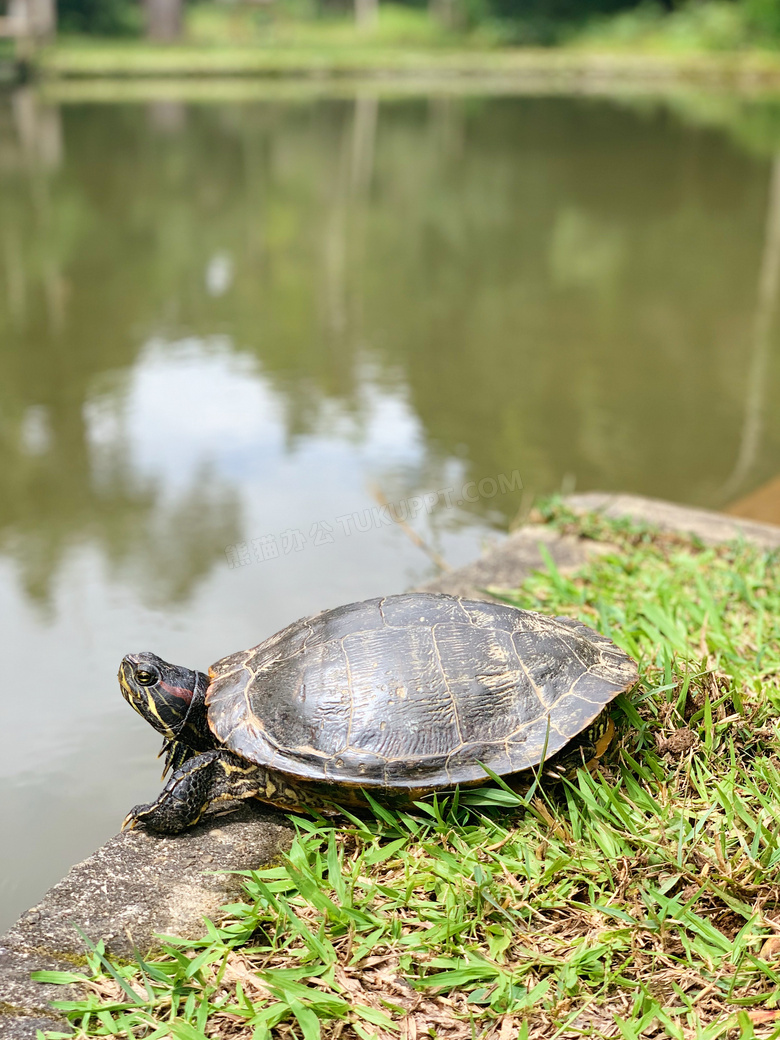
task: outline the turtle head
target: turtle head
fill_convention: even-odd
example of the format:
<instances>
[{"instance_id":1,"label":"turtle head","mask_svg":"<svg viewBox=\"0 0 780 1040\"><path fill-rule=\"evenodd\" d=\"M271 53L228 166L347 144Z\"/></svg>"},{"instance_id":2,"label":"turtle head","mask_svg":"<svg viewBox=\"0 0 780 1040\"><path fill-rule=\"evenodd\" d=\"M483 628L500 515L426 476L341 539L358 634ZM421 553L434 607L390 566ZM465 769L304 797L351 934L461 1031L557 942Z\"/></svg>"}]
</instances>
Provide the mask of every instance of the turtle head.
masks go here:
<instances>
[{"instance_id":1,"label":"turtle head","mask_svg":"<svg viewBox=\"0 0 780 1040\"><path fill-rule=\"evenodd\" d=\"M185 727L188 712L194 699L201 700L205 694L209 679L201 673L167 663L155 655L149 652L128 655L123 658L118 675L122 694L131 706L149 723L170 741L181 735Z\"/></svg>"}]
</instances>

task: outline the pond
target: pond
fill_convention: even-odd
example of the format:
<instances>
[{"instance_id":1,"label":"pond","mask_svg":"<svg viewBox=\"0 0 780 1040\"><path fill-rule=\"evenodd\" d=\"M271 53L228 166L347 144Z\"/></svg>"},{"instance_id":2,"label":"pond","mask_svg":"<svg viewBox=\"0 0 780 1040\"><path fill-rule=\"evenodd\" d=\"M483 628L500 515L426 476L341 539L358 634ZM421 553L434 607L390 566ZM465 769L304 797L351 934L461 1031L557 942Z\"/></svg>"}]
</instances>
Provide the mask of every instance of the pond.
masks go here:
<instances>
[{"instance_id":1,"label":"pond","mask_svg":"<svg viewBox=\"0 0 780 1040\"><path fill-rule=\"evenodd\" d=\"M528 512L536 496L571 488L632 491L717 508L777 477L780 442L780 392L775 315L780 248L780 110L775 102L691 94L653 97L518 96L342 87L338 97L318 89L193 99L171 86L135 100L45 97L27 89L0 96L0 604L3 659L0 688L0 926L7 925L75 862L116 832L128 808L159 791L158 736L121 700L115 674L123 653L145 649L196 668L262 639L299 616L342 602L402 590L435 574L438 558L461 565Z\"/></svg>"}]
</instances>

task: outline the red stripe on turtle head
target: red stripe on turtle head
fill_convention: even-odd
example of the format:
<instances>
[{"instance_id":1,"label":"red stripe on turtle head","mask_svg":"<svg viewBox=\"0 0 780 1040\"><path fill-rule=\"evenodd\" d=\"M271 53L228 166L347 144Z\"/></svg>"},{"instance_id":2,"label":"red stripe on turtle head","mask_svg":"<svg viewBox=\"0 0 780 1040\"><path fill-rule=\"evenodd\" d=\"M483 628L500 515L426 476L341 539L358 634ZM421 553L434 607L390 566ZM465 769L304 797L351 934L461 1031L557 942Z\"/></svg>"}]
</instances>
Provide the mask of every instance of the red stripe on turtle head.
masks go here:
<instances>
[{"instance_id":1,"label":"red stripe on turtle head","mask_svg":"<svg viewBox=\"0 0 780 1040\"><path fill-rule=\"evenodd\" d=\"M185 703L190 704L195 691L194 688L175 686L160 679L159 685L169 695L182 700Z\"/></svg>"}]
</instances>

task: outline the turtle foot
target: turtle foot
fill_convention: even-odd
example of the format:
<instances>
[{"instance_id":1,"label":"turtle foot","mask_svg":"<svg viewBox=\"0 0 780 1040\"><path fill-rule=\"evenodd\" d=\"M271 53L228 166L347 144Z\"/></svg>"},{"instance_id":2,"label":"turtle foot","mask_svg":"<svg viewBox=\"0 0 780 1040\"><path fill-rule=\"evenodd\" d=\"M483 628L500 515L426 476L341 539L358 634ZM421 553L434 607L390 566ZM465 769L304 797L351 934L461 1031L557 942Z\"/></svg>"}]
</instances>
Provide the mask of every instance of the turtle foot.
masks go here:
<instances>
[{"instance_id":1,"label":"turtle foot","mask_svg":"<svg viewBox=\"0 0 780 1040\"><path fill-rule=\"evenodd\" d=\"M127 815L123 821L121 827L121 832L129 831L141 827L149 827L149 822L143 818L152 814L156 807L154 804L138 804Z\"/></svg>"}]
</instances>

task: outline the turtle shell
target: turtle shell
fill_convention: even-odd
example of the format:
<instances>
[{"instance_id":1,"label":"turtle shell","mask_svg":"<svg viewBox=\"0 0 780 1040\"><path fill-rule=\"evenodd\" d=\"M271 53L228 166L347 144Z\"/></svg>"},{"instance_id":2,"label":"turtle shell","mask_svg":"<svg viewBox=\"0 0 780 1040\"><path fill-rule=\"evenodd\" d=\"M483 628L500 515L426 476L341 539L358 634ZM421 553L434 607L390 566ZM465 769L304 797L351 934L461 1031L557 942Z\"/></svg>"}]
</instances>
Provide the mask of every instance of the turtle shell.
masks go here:
<instances>
[{"instance_id":1,"label":"turtle shell","mask_svg":"<svg viewBox=\"0 0 780 1040\"><path fill-rule=\"evenodd\" d=\"M231 655L213 665L207 700L209 725L220 742L242 758L289 777L363 787L432 789L485 780L483 764L499 775L522 771L555 754L593 721L616 695L637 681L637 664L611 641L576 620L435 594L404 594L342 606L296 622L254 648Z\"/></svg>"}]
</instances>

